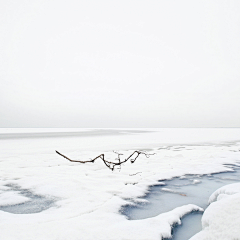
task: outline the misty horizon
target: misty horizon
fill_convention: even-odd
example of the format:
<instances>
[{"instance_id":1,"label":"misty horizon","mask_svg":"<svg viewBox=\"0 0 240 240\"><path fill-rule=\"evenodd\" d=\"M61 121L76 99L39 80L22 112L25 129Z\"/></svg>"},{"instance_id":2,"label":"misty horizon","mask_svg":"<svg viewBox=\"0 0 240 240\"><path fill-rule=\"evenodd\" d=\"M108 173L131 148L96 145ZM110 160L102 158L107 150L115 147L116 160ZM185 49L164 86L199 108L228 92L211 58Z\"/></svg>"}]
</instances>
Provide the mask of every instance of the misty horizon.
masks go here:
<instances>
[{"instance_id":1,"label":"misty horizon","mask_svg":"<svg viewBox=\"0 0 240 240\"><path fill-rule=\"evenodd\" d=\"M239 109L240 95L240 44L239 19L240 2L231 0L227 1L208 0L200 1L120 1L55 1L37 0L32 2L2 2L0 10L0 69L1 77L0 100L0 128L236 128L240 127L240 113Z\"/></svg>"}]
</instances>

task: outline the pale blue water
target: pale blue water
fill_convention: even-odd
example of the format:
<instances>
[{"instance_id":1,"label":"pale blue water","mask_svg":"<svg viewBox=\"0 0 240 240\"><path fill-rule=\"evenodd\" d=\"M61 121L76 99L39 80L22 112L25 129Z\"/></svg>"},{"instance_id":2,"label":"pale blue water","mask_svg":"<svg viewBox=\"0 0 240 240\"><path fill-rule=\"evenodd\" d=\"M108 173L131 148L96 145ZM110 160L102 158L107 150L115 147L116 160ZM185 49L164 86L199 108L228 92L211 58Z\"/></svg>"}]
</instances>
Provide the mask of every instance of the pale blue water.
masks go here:
<instances>
[{"instance_id":1,"label":"pale blue water","mask_svg":"<svg viewBox=\"0 0 240 240\"><path fill-rule=\"evenodd\" d=\"M148 200L148 203L138 203L133 206L125 206L121 209L121 213L127 216L129 220L143 219L153 217L165 212L167 212L177 207L188 204L194 204L206 209L210 195L216 190L222 186L240 181L240 167L236 165L228 165L228 167L232 168L232 172L224 172L215 174L203 175L186 175L183 177L178 177L168 180L163 180L159 182L160 185L150 187L149 190L144 199ZM182 224L173 228L173 239L178 240L186 240L201 230L201 218L202 214L197 212L186 215L182 220ZM175 192L168 192L173 191Z\"/></svg>"},{"instance_id":2,"label":"pale blue water","mask_svg":"<svg viewBox=\"0 0 240 240\"><path fill-rule=\"evenodd\" d=\"M28 214L41 212L50 208L54 206L55 200L52 198L45 196L35 194L29 190L21 188L18 185L8 184L4 186L10 187L8 191L13 191L21 195L30 199L29 201L18 204L0 206L0 210L11 213L18 214Z\"/></svg>"}]
</instances>

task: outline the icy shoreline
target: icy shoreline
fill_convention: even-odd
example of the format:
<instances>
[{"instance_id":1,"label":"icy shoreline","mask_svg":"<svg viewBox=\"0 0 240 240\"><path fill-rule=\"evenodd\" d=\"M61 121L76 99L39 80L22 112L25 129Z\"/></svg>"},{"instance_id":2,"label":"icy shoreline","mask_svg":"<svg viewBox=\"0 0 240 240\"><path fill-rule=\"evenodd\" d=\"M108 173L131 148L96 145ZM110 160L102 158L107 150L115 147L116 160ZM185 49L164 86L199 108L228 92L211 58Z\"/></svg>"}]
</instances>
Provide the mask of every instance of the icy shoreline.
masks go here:
<instances>
[{"instance_id":1,"label":"icy shoreline","mask_svg":"<svg viewBox=\"0 0 240 240\"><path fill-rule=\"evenodd\" d=\"M56 202L56 206L39 213L29 214L14 214L0 211L1 222L0 227L2 239L103 239L157 239L161 236L165 238L171 236L171 225L179 221L182 216L194 210L199 210L199 206L191 205L185 205L168 212L149 219L130 221L118 213L121 206L130 203L124 199L131 198L137 200L145 194L149 186L157 184L159 180L187 174L204 174L229 170L224 164L233 164L239 160L240 154L239 150L240 144L236 141L240 135L240 130L218 130L219 134L212 136L216 129L204 130L204 135L201 130L186 131L183 140L179 134L184 133L183 129L175 131L174 138L174 129L168 130L160 130L153 133L129 133L117 135L82 137L16 139L0 140L1 147L0 158L0 194L4 192L5 184L16 184L25 189L30 189L34 194L54 197L60 199ZM117 156L111 150L119 150L126 155L134 149L139 149L143 148L156 154L150 158L140 157L134 164L126 163L121 170L112 172L100 161L93 164L80 164L72 163L56 155L54 150L59 150L77 159L88 159L95 156L103 151L111 160ZM196 144L200 139L204 139L204 144ZM214 144L210 142L214 139Z\"/></svg>"},{"instance_id":2,"label":"icy shoreline","mask_svg":"<svg viewBox=\"0 0 240 240\"><path fill-rule=\"evenodd\" d=\"M210 196L209 201L210 205L208 207L205 211L202 218L202 231L197 234L190 239L193 240L216 239L226 240L233 239L239 239L240 232L239 228L240 222L240 183L233 183L235 184L230 184L218 189Z\"/></svg>"}]
</instances>

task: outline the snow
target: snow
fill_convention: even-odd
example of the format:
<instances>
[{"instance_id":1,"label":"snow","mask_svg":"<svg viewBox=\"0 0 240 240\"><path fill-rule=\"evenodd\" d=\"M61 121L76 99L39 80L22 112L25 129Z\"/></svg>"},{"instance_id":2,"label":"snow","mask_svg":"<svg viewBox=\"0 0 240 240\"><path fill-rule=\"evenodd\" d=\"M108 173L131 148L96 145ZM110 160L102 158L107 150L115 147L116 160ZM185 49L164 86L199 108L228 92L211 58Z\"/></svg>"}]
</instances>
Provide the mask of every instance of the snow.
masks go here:
<instances>
[{"instance_id":1,"label":"snow","mask_svg":"<svg viewBox=\"0 0 240 240\"><path fill-rule=\"evenodd\" d=\"M208 207L205 211L202 218L202 226L203 230L190 239L192 240L217 239L225 240L234 239L239 239L240 232L239 228L240 224L240 183L233 183L235 184L230 184L220 188L216 191L210 196L209 201L210 205Z\"/></svg>"},{"instance_id":2,"label":"snow","mask_svg":"<svg viewBox=\"0 0 240 240\"><path fill-rule=\"evenodd\" d=\"M30 200L29 198L22 196L17 193L13 192L6 192L0 191L0 206L11 205L23 203Z\"/></svg>"},{"instance_id":3,"label":"snow","mask_svg":"<svg viewBox=\"0 0 240 240\"><path fill-rule=\"evenodd\" d=\"M193 184L197 184L202 182L201 181L197 179L194 179L193 182Z\"/></svg>"},{"instance_id":4,"label":"snow","mask_svg":"<svg viewBox=\"0 0 240 240\"><path fill-rule=\"evenodd\" d=\"M197 205L188 204L151 218L131 221L119 213L122 205L129 204L129 199L142 202L141 197L147 193L149 186L160 183L157 181L187 174L204 174L229 170L230 169L222 164L236 164L240 156L239 129L145 129L141 130L117 129L105 129L101 135L94 134L94 130L82 130L85 134L81 136L81 131L76 129L72 132L80 131L80 136L68 136L56 135L52 137L31 137L31 133L27 138L6 138L7 131L3 131L2 138L0 133L0 196L5 196L9 193L6 185L15 185L39 195L46 196L56 199L55 206L39 213L27 214L16 214L0 211L0 223L1 239L59 239L140 239L158 239L162 236L171 237L171 224L180 223L180 218L191 211L203 211ZM97 156L103 152L109 161L115 159L116 155L111 151L115 150L124 154L123 158L127 157L136 149L156 153L148 158L141 154L134 164L127 162L122 166L121 170L110 171L100 159L93 163L80 164L70 162L55 153L55 149L73 159L88 160ZM17 203L22 196L11 194L8 204ZM219 203L227 200L223 198ZM20 130L10 133L14 134ZM24 128L20 132L24 132Z\"/></svg>"},{"instance_id":5,"label":"snow","mask_svg":"<svg viewBox=\"0 0 240 240\"><path fill-rule=\"evenodd\" d=\"M227 196L225 195L230 195L238 193L240 193L240 184L238 183L233 183L235 184L230 184L222 187L217 190L210 196L209 200L209 204L210 204L215 201L220 199L219 198L219 197L224 195Z\"/></svg>"}]
</instances>

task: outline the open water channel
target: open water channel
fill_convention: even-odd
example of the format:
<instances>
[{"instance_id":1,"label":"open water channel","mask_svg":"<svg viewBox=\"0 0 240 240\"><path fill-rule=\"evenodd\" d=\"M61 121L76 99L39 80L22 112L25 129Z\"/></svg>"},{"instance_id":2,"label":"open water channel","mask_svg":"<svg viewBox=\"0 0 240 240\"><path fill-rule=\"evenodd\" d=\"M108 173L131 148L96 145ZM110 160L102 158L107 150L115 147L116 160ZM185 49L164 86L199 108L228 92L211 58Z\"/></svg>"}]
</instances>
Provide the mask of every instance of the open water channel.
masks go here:
<instances>
[{"instance_id":1,"label":"open water channel","mask_svg":"<svg viewBox=\"0 0 240 240\"><path fill-rule=\"evenodd\" d=\"M167 180L163 180L159 181L159 185L151 186L148 192L145 196L144 199L148 201L147 203L134 203L134 205L126 205L121 209L121 213L127 216L129 220L143 219L153 217L165 212L170 211L177 207L188 204L194 204L201 207L205 210L208 205L208 199L213 192L222 186L240 181L240 165L227 165L231 171L205 175L186 175L181 177L177 177ZM186 240L190 238L202 229L201 222L202 212L193 212L183 217L181 225L176 225L172 227L172 240Z\"/></svg>"}]
</instances>

